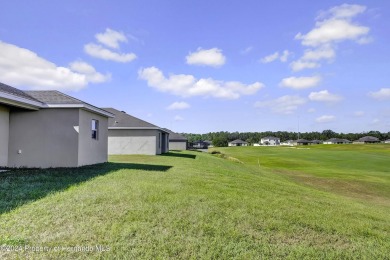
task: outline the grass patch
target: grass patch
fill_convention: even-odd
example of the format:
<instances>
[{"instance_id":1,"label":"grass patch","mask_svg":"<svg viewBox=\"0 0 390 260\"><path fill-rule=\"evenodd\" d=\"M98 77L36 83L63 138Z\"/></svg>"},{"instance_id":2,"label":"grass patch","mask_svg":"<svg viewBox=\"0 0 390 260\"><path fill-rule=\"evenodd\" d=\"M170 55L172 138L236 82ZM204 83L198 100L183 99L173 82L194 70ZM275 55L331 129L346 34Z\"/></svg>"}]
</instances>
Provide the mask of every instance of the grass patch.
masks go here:
<instances>
[{"instance_id":1,"label":"grass patch","mask_svg":"<svg viewBox=\"0 0 390 260\"><path fill-rule=\"evenodd\" d=\"M282 172L286 170L285 166L271 167L277 157L284 158L283 153L273 149L255 150L240 147L221 149L223 153L241 160L244 164L233 163L206 153L186 152L175 152L162 156L112 156L108 164L76 169L56 169L25 171L12 171L1 177L1 203L11 205L4 207L0 215L0 244L28 247L45 247L51 250L40 252L25 250L20 252L0 251L0 258L68 258L73 259L96 258L220 258L224 259L237 258L245 259L272 258L338 258L386 259L390 250L389 206L363 202L326 189L321 189L297 180ZM314 174L295 161L291 171L310 176L333 179L325 171ZM354 180L351 176L359 174L342 168L345 181ZM376 180L385 174L379 164L373 171ZM21 194L22 189L38 193L33 196ZM363 180L371 179L369 171L359 176ZM18 189L17 196L2 197ZM302 159L303 164L312 165L309 159ZM77 248L94 248L89 251L81 251ZM293 155L299 159L305 154ZM27 183L35 183L31 186L43 188L32 188ZM260 155L260 167L256 164ZM323 162L327 161L324 153Z\"/></svg>"}]
</instances>

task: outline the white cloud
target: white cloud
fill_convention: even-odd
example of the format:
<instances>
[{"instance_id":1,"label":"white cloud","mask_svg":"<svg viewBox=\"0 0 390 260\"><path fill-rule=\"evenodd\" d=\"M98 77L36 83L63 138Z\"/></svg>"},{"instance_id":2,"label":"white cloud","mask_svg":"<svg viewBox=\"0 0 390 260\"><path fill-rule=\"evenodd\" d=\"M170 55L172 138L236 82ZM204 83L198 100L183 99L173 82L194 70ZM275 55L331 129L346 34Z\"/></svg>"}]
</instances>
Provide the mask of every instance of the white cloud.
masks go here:
<instances>
[{"instance_id":1,"label":"white cloud","mask_svg":"<svg viewBox=\"0 0 390 260\"><path fill-rule=\"evenodd\" d=\"M335 58L336 54L335 49L338 43L348 40L354 41L359 44L367 44L372 41L372 37L368 36L370 29L369 27L362 26L352 21L355 16L362 13L366 10L366 6L342 4L342 5L333 7L323 13L318 17L314 28L310 30L307 34L298 33L295 37L295 39L301 40L301 44L305 46L310 46L316 48L305 50L304 56L290 64L294 72L297 71L310 68L310 69L319 67L318 61L323 60L329 61Z\"/></svg>"},{"instance_id":2,"label":"white cloud","mask_svg":"<svg viewBox=\"0 0 390 260\"><path fill-rule=\"evenodd\" d=\"M359 14L364 12L367 8L365 6L355 5L345 4L341 4L343 5L333 7L331 8L327 11L321 13L317 19L321 19L326 18L328 15L332 18L347 19L351 18Z\"/></svg>"},{"instance_id":3,"label":"white cloud","mask_svg":"<svg viewBox=\"0 0 390 260\"><path fill-rule=\"evenodd\" d=\"M190 108L190 105L188 103L184 102L175 102L173 103L167 107L167 110L181 110L185 109Z\"/></svg>"},{"instance_id":4,"label":"white cloud","mask_svg":"<svg viewBox=\"0 0 390 260\"><path fill-rule=\"evenodd\" d=\"M110 74L104 75L100 73L97 72L94 67L89 64L85 62L79 61L75 61L70 64L70 69L74 71L85 75L87 80L90 82L97 83L105 82L111 79L111 75Z\"/></svg>"},{"instance_id":5,"label":"white cloud","mask_svg":"<svg viewBox=\"0 0 390 260\"><path fill-rule=\"evenodd\" d=\"M331 115L324 115L322 116L321 116L315 119L317 120L314 120L318 123L326 123L333 122L336 118L335 116Z\"/></svg>"},{"instance_id":6,"label":"white cloud","mask_svg":"<svg viewBox=\"0 0 390 260\"><path fill-rule=\"evenodd\" d=\"M172 74L168 77L165 77L162 71L155 67L148 67L138 71L139 78L147 81L148 85L160 91L183 97L201 96L228 99L236 99L243 95L252 95L265 86L262 83L258 82L248 85L238 82L233 81L229 82L220 81L209 78L196 79L193 75L177 74Z\"/></svg>"},{"instance_id":7,"label":"white cloud","mask_svg":"<svg viewBox=\"0 0 390 260\"><path fill-rule=\"evenodd\" d=\"M286 87L299 90L300 89L304 89L313 87L317 86L320 82L321 81L321 77L319 76L314 76L310 77L293 77L285 78L281 81L279 85L283 87Z\"/></svg>"},{"instance_id":8,"label":"white cloud","mask_svg":"<svg viewBox=\"0 0 390 260\"><path fill-rule=\"evenodd\" d=\"M326 47L319 48L312 50L313 49L307 50L306 50L302 58L300 59L307 60L312 60L317 61L323 59L330 60L328 59L333 59L335 56L336 55L334 49L328 46L324 46Z\"/></svg>"},{"instance_id":9,"label":"white cloud","mask_svg":"<svg viewBox=\"0 0 390 260\"><path fill-rule=\"evenodd\" d=\"M378 91L374 92L370 92L368 95L372 98L379 100L390 100L390 88L382 88Z\"/></svg>"},{"instance_id":10,"label":"white cloud","mask_svg":"<svg viewBox=\"0 0 390 260\"><path fill-rule=\"evenodd\" d=\"M274 112L280 114L291 114L297 110L299 106L300 106L306 103L306 99L302 98L303 97L286 95L273 100L264 101L260 101L256 102L254 106L258 108L269 108Z\"/></svg>"},{"instance_id":11,"label":"white cloud","mask_svg":"<svg viewBox=\"0 0 390 260\"><path fill-rule=\"evenodd\" d=\"M128 41L125 35L121 32L116 31L109 28L107 28L105 32L96 34L95 37L97 40L99 42L111 48L115 49L119 49L119 42L126 42Z\"/></svg>"},{"instance_id":12,"label":"white cloud","mask_svg":"<svg viewBox=\"0 0 390 260\"><path fill-rule=\"evenodd\" d=\"M274 61L278 59L279 58L279 54L280 53L276 52L272 54L271 54L267 56L266 56L260 60L263 63L269 63Z\"/></svg>"},{"instance_id":13,"label":"white cloud","mask_svg":"<svg viewBox=\"0 0 390 260\"><path fill-rule=\"evenodd\" d=\"M323 91L316 92L312 92L309 94L309 98L311 101L328 102L337 102L342 100L342 97L338 95L329 93L329 91L327 90L321 90Z\"/></svg>"},{"instance_id":14,"label":"white cloud","mask_svg":"<svg viewBox=\"0 0 390 260\"><path fill-rule=\"evenodd\" d=\"M282 55L280 56L280 60L281 62L285 62L289 59L288 58L291 54L292 53L287 50L284 50Z\"/></svg>"},{"instance_id":15,"label":"white cloud","mask_svg":"<svg viewBox=\"0 0 390 260\"><path fill-rule=\"evenodd\" d=\"M287 50L285 50L281 53L283 54L279 54L279 52L276 52L267 56L266 56L260 60L260 62L265 63L269 63L274 61L278 59L282 62L286 62L291 54L292 53Z\"/></svg>"},{"instance_id":16,"label":"white cloud","mask_svg":"<svg viewBox=\"0 0 390 260\"><path fill-rule=\"evenodd\" d=\"M137 56L133 53L120 53L114 52L108 49L103 47L103 46L92 43L91 43L84 45L84 51L88 54L93 57L98 58L105 60L109 60L123 63L130 62L137 58Z\"/></svg>"},{"instance_id":17,"label":"white cloud","mask_svg":"<svg viewBox=\"0 0 390 260\"><path fill-rule=\"evenodd\" d=\"M174 121L184 121L184 118L178 115L177 114L174 118Z\"/></svg>"},{"instance_id":18,"label":"white cloud","mask_svg":"<svg viewBox=\"0 0 390 260\"><path fill-rule=\"evenodd\" d=\"M186 56L186 60L187 64L192 65L202 65L206 66L219 67L225 64L226 59L221 50L217 48L207 49L209 50L203 50L202 48L198 48L196 52L191 52Z\"/></svg>"},{"instance_id":19,"label":"white cloud","mask_svg":"<svg viewBox=\"0 0 390 260\"><path fill-rule=\"evenodd\" d=\"M349 20L333 19L322 21L316 23L316 27L306 34L304 35L300 33L296 35L296 39L302 40L302 44L306 46L319 46L325 44L330 44L339 42L347 40L353 40L357 41L368 34L370 29L367 27L357 25L352 23Z\"/></svg>"},{"instance_id":20,"label":"white cloud","mask_svg":"<svg viewBox=\"0 0 390 260\"><path fill-rule=\"evenodd\" d=\"M30 50L6 43L0 41L0 77L2 82L7 83L13 86L23 86L32 89L38 89L42 90L46 89L69 90L78 90L84 88L90 83L97 83L109 80L110 76L100 74L89 64L82 62L75 62L70 65L70 68L58 66L50 61L46 60Z\"/></svg>"},{"instance_id":21,"label":"white cloud","mask_svg":"<svg viewBox=\"0 0 390 260\"><path fill-rule=\"evenodd\" d=\"M294 72L309 68L309 69L316 68L317 68L321 66L320 64L316 62L312 62L308 61L296 60L298 61L295 61L290 64Z\"/></svg>"}]
</instances>

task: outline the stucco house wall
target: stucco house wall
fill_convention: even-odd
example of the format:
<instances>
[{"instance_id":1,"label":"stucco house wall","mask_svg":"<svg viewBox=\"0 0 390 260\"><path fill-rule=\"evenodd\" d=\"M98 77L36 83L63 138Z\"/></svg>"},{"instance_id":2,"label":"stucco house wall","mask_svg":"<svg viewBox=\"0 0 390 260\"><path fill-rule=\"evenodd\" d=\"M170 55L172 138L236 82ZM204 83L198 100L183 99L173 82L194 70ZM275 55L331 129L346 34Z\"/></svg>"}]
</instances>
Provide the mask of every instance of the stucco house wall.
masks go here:
<instances>
[{"instance_id":1,"label":"stucco house wall","mask_svg":"<svg viewBox=\"0 0 390 260\"><path fill-rule=\"evenodd\" d=\"M43 109L36 111L14 110L10 115L9 148L9 167L40 167L44 168L53 167L74 167L78 166L78 133L75 128L79 125L79 109Z\"/></svg>"},{"instance_id":2,"label":"stucco house wall","mask_svg":"<svg viewBox=\"0 0 390 260\"><path fill-rule=\"evenodd\" d=\"M107 162L108 158L108 138L108 122L107 117L102 116L82 109L79 109L79 132L78 155L78 166L89 165L99 163ZM99 124L98 129L98 136L97 140L92 138L92 120L98 120Z\"/></svg>"},{"instance_id":3,"label":"stucco house wall","mask_svg":"<svg viewBox=\"0 0 390 260\"><path fill-rule=\"evenodd\" d=\"M4 106L0 106L0 166L7 166L8 162L8 148L9 128L9 108Z\"/></svg>"},{"instance_id":4,"label":"stucco house wall","mask_svg":"<svg viewBox=\"0 0 390 260\"><path fill-rule=\"evenodd\" d=\"M179 141L175 142L177 141L169 141L169 150L186 150L187 148L187 142Z\"/></svg>"},{"instance_id":5,"label":"stucco house wall","mask_svg":"<svg viewBox=\"0 0 390 260\"><path fill-rule=\"evenodd\" d=\"M125 129L108 129L108 154L141 154L152 155L161 154L161 148L162 140L160 140L160 149L159 146L158 137L162 138L161 131L155 130L147 130Z\"/></svg>"}]
</instances>

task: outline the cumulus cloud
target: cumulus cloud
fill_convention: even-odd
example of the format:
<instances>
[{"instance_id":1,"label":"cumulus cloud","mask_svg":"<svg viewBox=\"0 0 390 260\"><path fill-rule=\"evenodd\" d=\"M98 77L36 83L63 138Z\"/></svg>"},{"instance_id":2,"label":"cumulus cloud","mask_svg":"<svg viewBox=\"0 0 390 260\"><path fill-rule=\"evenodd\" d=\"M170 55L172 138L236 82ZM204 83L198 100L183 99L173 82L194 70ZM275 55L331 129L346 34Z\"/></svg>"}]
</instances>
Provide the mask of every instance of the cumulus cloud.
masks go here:
<instances>
[{"instance_id":1,"label":"cumulus cloud","mask_svg":"<svg viewBox=\"0 0 390 260\"><path fill-rule=\"evenodd\" d=\"M310 69L317 68L321 66L319 63L315 62L299 60L295 61L290 64L293 71L299 71L305 69Z\"/></svg>"},{"instance_id":2,"label":"cumulus cloud","mask_svg":"<svg viewBox=\"0 0 390 260\"><path fill-rule=\"evenodd\" d=\"M124 63L130 62L137 58L137 56L133 53L122 53L114 52L108 49L103 47L103 46L92 43L91 43L84 45L84 51L91 56L97 58L105 60L109 60Z\"/></svg>"},{"instance_id":3,"label":"cumulus cloud","mask_svg":"<svg viewBox=\"0 0 390 260\"><path fill-rule=\"evenodd\" d=\"M319 76L314 76L310 77L293 77L285 78L281 81L279 85L283 87L286 87L298 90L300 89L304 89L311 88L316 86L320 83L321 79L321 77Z\"/></svg>"},{"instance_id":4,"label":"cumulus cloud","mask_svg":"<svg viewBox=\"0 0 390 260\"><path fill-rule=\"evenodd\" d=\"M15 86L21 86L33 89L47 89L70 90L78 90L84 88L90 83L98 83L106 81L110 79L110 75L104 75L98 72L89 64L80 61L71 63L69 68L65 67L59 66L39 56L30 50L6 43L0 41L0 77L2 82Z\"/></svg>"},{"instance_id":5,"label":"cumulus cloud","mask_svg":"<svg viewBox=\"0 0 390 260\"><path fill-rule=\"evenodd\" d=\"M260 101L256 102L254 106L257 108L270 108L274 113L283 114L291 114L296 111L299 107L300 106L306 103L306 99L302 98L303 97L297 96L286 95L273 100L264 101Z\"/></svg>"},{"instance_id":6,"label":"cumulus cloud","mask_svg":"<svg viewBox=\"0 0 390 260\"><path fill-rule=\"evenodd\" d=\"M131 62L137 58L136 54L132 53L122 53L118 51L120 47L119 43L128 41L126 36L121 32L115 31L111 29L107 28L104 33L99 33L95 35L96 40L101 44L92 43L84 44L84 52L93 57L101 59L124 63ZM115 49L114 51L107 48ZM108 47L108 48L101 45L102 44Z\"/></svg>"},{"instance_id":7,"label":"cumulus cloud","mask_svg":"<svg viewBox=\"0 0 390 260\"><path fill-rule=\"evenodd\" d=\"M338 95L329 93L329 91L327 90L321 90L323 91L316 92L312 92L309 94L309 98L311 101L328 102L337 102L342 100L342 97Z\"/></svg>"},{"instance_id":8,"label":"cumulus cloud","mask_svg":"<svg viewBox=\"0 0 390 260\"><path fill-rule=\"evenodd\" d=\"M335 121L336 117L332 115L324 115L322 116L321 116L315 119L316 122L319 123L327 123Z\"/></svg>"},{"instance_id":9,"label":"cumulus cloud","mask_svg":"<svg viewBox=\"0 0 390 260\"><path fill-rule=\"evenodd\" d=\"M193 75L177 74L172 74L166 78L162 71L155 67L149 67L138 70L139 78L147 81L148 85L160 91L183 97L201 96L206 97L211 97L227 99L236 99L243 95L252 95L265 86L261 83L257 82L247 85L240 82L233 81L227 82L206 78L196 79Z\"/></svg>"},{"instance_id":10,"label":"cumulus cloud","mask_svg":"<svg viewBox=\"0 0 390 260\"><path fill-rule=\"evenodd\" d=\"M215 48L205 50L201 48L198 48L196 52L191 52L186 56L186 60L187 64L192 65L210 66L215 67L219 67L225 64L226 60L225 56L222 54L222 50Z\"/></svg>"},{"instance_id":11,"label":"cumulus cloud","mask_svg":"<svg viewBox=\"0 0 390 260\"><path fill-rule=\"evenodd\" d=\"M261 59L261 62L264 63L269 63L274 61L279 58L279 53L277 52L274 53L269 55L264 57L264 58Z\"/></svg>"},{"instance_id":12,"label":"cumulus cloud","mask_svg":"<svg viewBox=\"0 0 390 260\"><path fill-rule=\"evenodd\" d=\"M96 34L95 37L97 40L99 42L111 48L115 49L119 49L119 43L122 42L126 42L128 41L125 35L121 32L116 31L109 28L107 28L105 32Z\"/></svg>"},{"instance_id":13,"label":"cumulus cloud","mask_svg":"<svg viewBox=\"0 0 390 260\"><path fill-rule=\"evenodd\" d=\"M372 98L376 99L377 100L390 100L390 88L382 88L378 91L374 92L370 92L368 95Z\"/></svg>"},{"instance_id":14,"label":"cumulus cloud","mask_svg":"<svg viewBox=\"0 0 390 260\"><path fill-rule=\"evenodd\" d=\"M74 71L85 75L87 80L90 82L96 83L100 83L105 82L111 79L111 75L109 74L104 75L100 73L97 72L94 67L87 63L82 61L76 61L69 64L70 68L70 69Z\"/></svg>"},{"instance_id":15,"label":"cumulus cloud","mask_svg":"<svg viewBox=\"0 0 390 260\"><path fill-rule=\"evenodd\" d=\"M260 61L260 62L265 63L269 63L279 59L282 62L286 62L291 54L292 53L287 50L285 50L281 53L283 54L279 54L279 52L276 52L267 56L263 57Z\"/></svg>"},{"instance_id":16,"label":"cumulus cloud","mask_svg":"<svg viewBox=\"0 0 390 260\"><path fill-rule=\"evenodd\" d=\"M181 110L185 109L190 108L190 105L188 103L184 102L175 102L173 103L167 107L167 110Z\"/></svg>"},{"instance_id":17,"label":"cumulus cloud","mask_svg":"<svg viewBox=\"0 0 390 260\"><path fill-rule=\"evenodd\" d=\"M297 71L309 68L315 68L319 67L318 61L323 60L332 61L336 55L335 48L338 43L348 40L353 41L359 44L366 44L372 41L372 39L369 35L370 27L362 26L351 20L357 15L362 13L366 10L366 6L344 4L342 5L333 7L326 11L321 13L317 18L314 28L305 34L299 33L295 36L295 39L301 40L301 45L313 48L311 49L307 49L301 58L291 64L292 70Z\"/></svg>"}]
</instances>

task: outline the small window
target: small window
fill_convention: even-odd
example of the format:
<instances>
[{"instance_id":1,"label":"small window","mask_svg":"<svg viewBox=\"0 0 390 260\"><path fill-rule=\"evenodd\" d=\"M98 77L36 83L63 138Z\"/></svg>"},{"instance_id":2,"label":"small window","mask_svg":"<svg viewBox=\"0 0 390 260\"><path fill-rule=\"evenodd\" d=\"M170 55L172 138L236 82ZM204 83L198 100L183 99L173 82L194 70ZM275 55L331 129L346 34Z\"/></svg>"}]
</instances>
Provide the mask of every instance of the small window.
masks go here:
<instances>
[{"instance_id":1,"label":"small window","mask_svg":"<svg viewBox=\"0 0 390 260\"><path fill-rule=\"evenodd\" d=\"M93 118L91 127L92 131L92 139L98 140L98 134L99 122L98 120L94 120Z\"/></svg>"}]
</instances>

